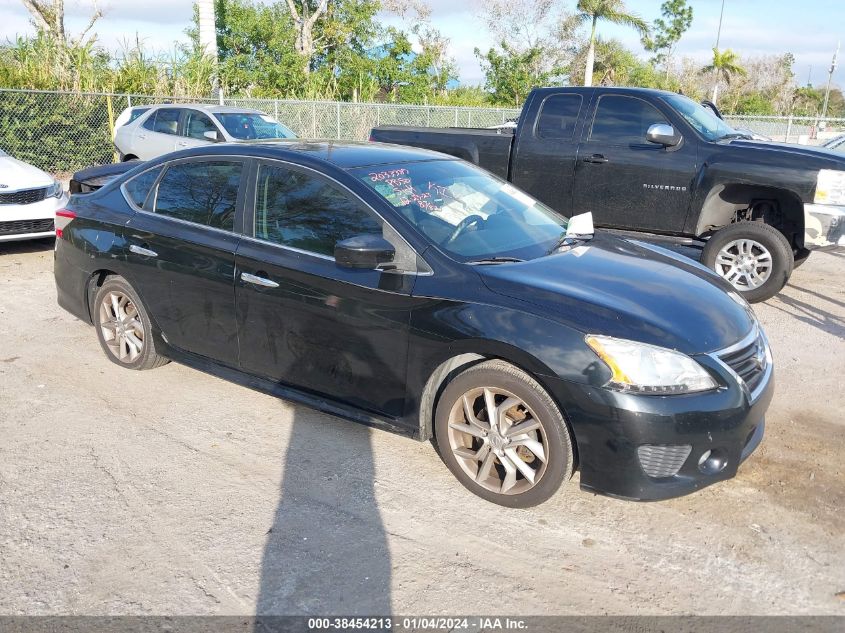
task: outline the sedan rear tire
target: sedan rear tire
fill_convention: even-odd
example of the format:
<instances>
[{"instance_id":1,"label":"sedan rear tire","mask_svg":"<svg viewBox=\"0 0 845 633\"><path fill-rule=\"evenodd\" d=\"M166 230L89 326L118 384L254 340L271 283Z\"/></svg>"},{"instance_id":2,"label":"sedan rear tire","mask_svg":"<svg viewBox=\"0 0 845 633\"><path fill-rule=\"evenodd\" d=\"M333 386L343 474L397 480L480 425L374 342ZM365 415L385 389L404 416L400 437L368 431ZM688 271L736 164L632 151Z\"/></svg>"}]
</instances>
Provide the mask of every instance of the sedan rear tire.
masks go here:
<instances>
[{"instance_id":1,"label":"sedan rear tire","mask_svg":"<svg viewBox=\"0 0 845 633\"><path fill-rule=\"evenodd\" d=\"M435 415L435 434L440 455L457 479L470 491L491 502L512 508L525 508L537 505L549 499L572 474L574 459L572 441L568 427L558 407L542 386L527 373L500 359L480 363L459 374L444 390L438 402Z\"/></svg>"},{"instance_id":2,"label":"sedan rear tire","mask_svg":"<svg viewBox=\"0 0 845 633\"><path fill-rule=\"evenodd\" d=\"M152 369L166 364L169 360L156 352L151 327L151 322L147 311L137 294L125 279L119 276L112 276L107 278L95 295L92 310L93 319L99 342L106 356L114 363L128 369L139 370Z\"/></svg>"}]
</instances>

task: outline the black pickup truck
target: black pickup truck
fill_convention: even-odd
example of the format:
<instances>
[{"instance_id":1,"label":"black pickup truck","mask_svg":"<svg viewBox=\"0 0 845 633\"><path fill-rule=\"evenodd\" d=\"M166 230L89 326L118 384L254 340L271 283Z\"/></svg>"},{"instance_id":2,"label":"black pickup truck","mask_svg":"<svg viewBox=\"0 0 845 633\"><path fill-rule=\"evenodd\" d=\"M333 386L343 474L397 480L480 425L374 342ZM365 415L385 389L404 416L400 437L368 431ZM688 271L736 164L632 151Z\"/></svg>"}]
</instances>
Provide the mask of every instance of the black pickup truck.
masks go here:
<instances>
[{"instance_id":1,"label":"black pickup truck","mask_svg":"<svg viewBox=\"0 0 845 633\"><path fill-rule=\"evenodd\" d=\"M566 216L591 212L596 226L705 241L700 261L727 279L749 302L762 301L773 296L785 285L795 266L804 262L812 249L845 249L845 156L818 148L752 140L747 133L734 130L710 110L682 95L647 88L536 88L528 98L516 127L493 129L426 128L383 126L372 129L370 140L426 148L449 154L479 165L514 184Z\"/></svg>"}]
</instances>

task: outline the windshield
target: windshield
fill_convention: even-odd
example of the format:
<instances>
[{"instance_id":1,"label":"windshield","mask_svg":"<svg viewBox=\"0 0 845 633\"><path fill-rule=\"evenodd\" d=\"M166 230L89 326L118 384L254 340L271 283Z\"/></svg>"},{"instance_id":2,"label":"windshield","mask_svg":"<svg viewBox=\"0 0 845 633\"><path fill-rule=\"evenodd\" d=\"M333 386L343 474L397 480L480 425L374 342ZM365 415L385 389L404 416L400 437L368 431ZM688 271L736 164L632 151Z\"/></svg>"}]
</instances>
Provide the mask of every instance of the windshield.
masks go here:
<instances>
[{"instance_id":1,"label":"windshield","mask_svg":"<svg viewBox=\"0 0 845 633\"><path fill-rule=\"evenodd\" d=\"M266 115L257 113L236 113L226 112L224 113L214 113L215 118L222 124L228 134L237 139L243 140L266 139L291 139L297 137L290 129Z\"/></svg>"},{"instance_id":2,"label":"windshield","mask_svg":"<svg viewBox=\"0 0 845 633\"><path fill-rule=\"evenodd\" d=\"M717 140L729 135L737 134L736 130L719 118L710 110L698 103L682 95L670 95L662 98L668 103L695 129L708 140Z\"/></svg>"},{"instance_id":3,"label":"windshield","mask_svg":"<svg viewBox=\"0 0 845 633\"><path fill-rule=\"evenodd\" d=\"M353 174L386 199L414 226L447 253L460 261L506 258L531 259L545 255L556 245L566 230L567 222L565 218L515 187L470 164L451 160L421 162L386 165L350 170Z\"/></svg>"}]
</instances>

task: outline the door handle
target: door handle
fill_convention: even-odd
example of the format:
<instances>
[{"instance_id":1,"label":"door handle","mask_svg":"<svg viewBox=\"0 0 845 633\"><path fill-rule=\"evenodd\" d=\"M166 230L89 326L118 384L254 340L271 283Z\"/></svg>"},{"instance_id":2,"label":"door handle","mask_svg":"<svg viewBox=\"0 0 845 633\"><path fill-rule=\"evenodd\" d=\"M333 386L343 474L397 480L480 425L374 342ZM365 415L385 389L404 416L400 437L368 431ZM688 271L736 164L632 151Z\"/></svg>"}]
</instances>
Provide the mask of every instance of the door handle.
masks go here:
<instances>
[{"instance_id":1,"label":"door handle","mask_svg":"<svg viewBox=\"0 0 845 633\"><path fill-rule=\"evenodd\" d=\"M132 244L134 245L130 245L129 250L133 253L144 256L149 257L157 257L158 253L154 251L144 247Z\"/></svg>"},{"instance_id":2,"label":"door handle","mask_svg":"<svg viewBox=\"0 0 845 633\"><path fill-rule=\"evenodd\" d=\"M269 288L275 288L279 287L279 284L269 279L248 273L244 272L241 275L241 279L245 282L256 285Z\"/></svg>"},{"instance_id":3,"label":"door handle","mask_svg":"<svg viewBox=\"0 0 845 633\"><path fill-rule=\"evenodd\" d=\"M582 159L584 163L585 162L593 164L600 164L607 163L608 159L604 156L600 154L593 154Z\"/></svg>"}]
</instances>

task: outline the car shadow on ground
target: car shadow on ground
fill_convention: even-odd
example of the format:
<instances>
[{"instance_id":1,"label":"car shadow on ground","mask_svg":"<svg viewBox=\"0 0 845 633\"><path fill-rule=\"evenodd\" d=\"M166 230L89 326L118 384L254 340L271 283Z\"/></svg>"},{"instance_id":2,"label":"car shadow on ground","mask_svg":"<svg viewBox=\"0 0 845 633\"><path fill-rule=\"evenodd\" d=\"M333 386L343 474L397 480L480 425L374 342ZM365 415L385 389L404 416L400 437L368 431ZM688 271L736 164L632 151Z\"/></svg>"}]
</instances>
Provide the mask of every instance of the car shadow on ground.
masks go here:
<instances>
[{"instance_id":1,"label":"car shadow on ground","mask_svg":"<svg viewBox=\"0 0 845 633\"><path fill-rule=\"evenodd\" d=\"M277 615L385 615L391 613L391 561L386 535L375 496L375 475L370 429L340 420L329 420L321 413L297 406L293 414L293 425L285 457L280 499L275 512L273 526L268 533L261 568L260 588L257 603L258 631L276 630L261 617Z\"/></svg>"},{"instance_id":2,"label":"car shadow on ground","mask_svg":"<svg viewBox=\"0 0 845 633\"><path fill-rule=\"evenodd\" d=\"M6 255L32 253L36 252L53 250L55 241L53 237L34 240L26 240L18 241L0 242L0 256Z\"/></svg>"},{"instance_id":3,"label":"car shadow on ground","mask_svg":"<svg viewBox=\"0 0 845 633\"><path fill-rule=\"evenodd\" d=\"M821 308L795 298L787 292L783 291L768 302L771 306L791 316L797 320L840 338L845 338L845 320ZM812 292L811 294L825 300L829 301L835 305L842 305L841 303L819 294Z\"/></svg>"}]
</instances>

